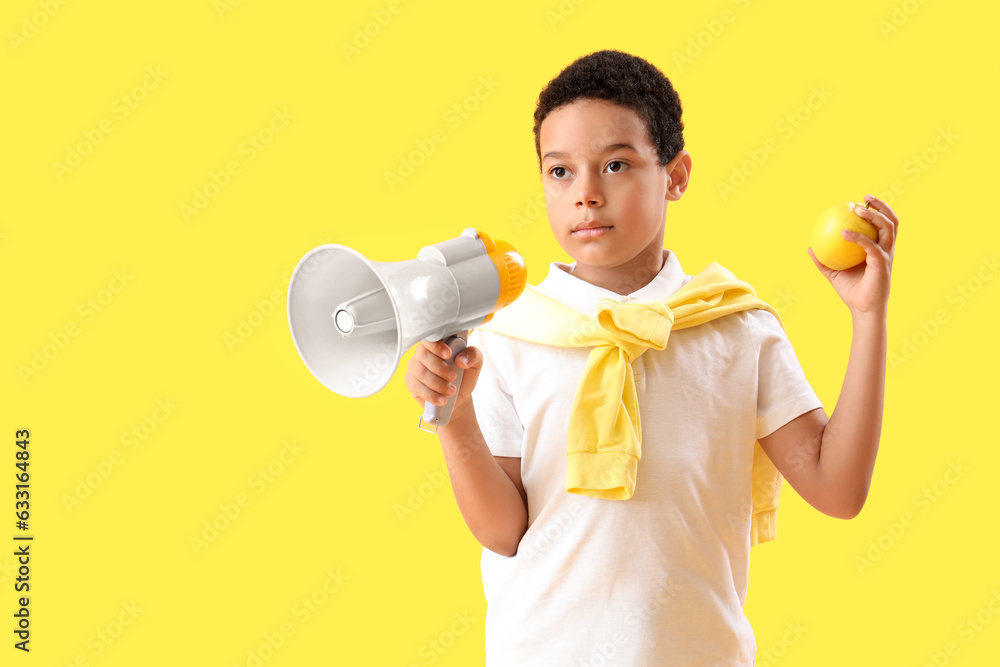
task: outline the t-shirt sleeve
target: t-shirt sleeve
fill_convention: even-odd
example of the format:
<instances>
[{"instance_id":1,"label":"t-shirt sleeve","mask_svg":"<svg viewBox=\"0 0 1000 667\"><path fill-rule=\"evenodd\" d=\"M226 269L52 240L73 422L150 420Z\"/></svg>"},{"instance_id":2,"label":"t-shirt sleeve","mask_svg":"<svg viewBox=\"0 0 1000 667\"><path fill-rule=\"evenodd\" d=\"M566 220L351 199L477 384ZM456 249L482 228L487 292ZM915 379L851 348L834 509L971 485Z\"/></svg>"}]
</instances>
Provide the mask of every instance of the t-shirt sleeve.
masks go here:
<instances>
[{"instance_id":1,"label":"t-shirt sleeve","mask_svg":"<svg viewBox=\"0 0 1000 667\"><path fill-rule=\"evenodd\" d=\"M512 354L514 341L499 334L474 329L469 336L468 345L478 347L482 352L485 360L472 396L478 422L484 438L494 456L521 457L524 428L516 409L511 390L510 371L513 363Z\"/></svg>"},{"instance_id":2,"label":"t-shirt sleeve","mask_svg":"<svg viewBox=\"0 0 1000 667\"><path fill-rule=\"evenodd\" d=\"M756 433L758 439L768 435L798 416L814 409L824 406L809 383L781 324L773 314L763 309L755 309L748 312L748 321L758 349L758 387Z\"/></svg>"}]
</instances>

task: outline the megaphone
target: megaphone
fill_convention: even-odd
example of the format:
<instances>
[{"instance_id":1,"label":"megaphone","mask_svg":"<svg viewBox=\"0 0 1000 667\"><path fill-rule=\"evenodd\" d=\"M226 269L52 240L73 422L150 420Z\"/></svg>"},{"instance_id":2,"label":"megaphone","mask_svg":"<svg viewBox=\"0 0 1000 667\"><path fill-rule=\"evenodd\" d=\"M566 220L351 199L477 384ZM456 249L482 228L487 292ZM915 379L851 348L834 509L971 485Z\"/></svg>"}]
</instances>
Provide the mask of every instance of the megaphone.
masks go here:
<instances>
[{"instance_id":1,"label":"megaphone","mask_svg":"<svg viewBox=\"0 0 1000 667\"><path fill-rule=\"evenodd\" d=\"M468 330L488 322L498 310L514 302L524 291L528 275L522 256L510 245L473 228L466 228L459 237L421 248L416 259L397 262L374 262L349 247L330 243L310 250L297 264L290 279L287 303L289 325L296 350L313 376L329 389L344 397L367 397L381 390L391 379L404 352L418 342L444 340L453 350L447 362L458 374L452 384L460 389L463 370L455 366L454 358L466 345ZM417 427L432 433L449 422L458 391L442 407L427 402Z\"/></svg>"}]
</instances>

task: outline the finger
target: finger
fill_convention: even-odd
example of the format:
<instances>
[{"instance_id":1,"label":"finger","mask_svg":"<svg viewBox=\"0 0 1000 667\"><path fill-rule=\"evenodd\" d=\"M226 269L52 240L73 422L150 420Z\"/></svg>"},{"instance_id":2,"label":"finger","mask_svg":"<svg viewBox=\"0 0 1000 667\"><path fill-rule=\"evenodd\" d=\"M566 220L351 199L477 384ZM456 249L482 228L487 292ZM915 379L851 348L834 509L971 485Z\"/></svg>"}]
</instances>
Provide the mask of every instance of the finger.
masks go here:
<instances>
[{"instance_id":1,"label":"finger","mask_svg":"<svg viewBox=\"0 0 1000 667\"><path fill-rule=\"evenodd\" d=\"M413 396L437 405L443 405L449 396L455 393L455 387L449 382L432 373L425 368L419 368L408 374L406 380L407 386Z\"/></svg>"},{"instance_id":2,"label":"finger","mask_svg":"<svg viewBox=\"0 0 1000 667\"><path fill-rule=\"evenodd\" d=\"M451 348L442 339L437 341L421 341L423 349L442 359L448 359L451 355Z\"/></svg>"},{"instance_id":3,"label":"finger","mask_svg":"<svg viewBox=\"0 0 1000 667\"><path fill-rule=\"evenodd\" d=\"M413 398L423 407L426 401L436 405L443 405L449 395L454 393L454 389L449 389L450 382L456 375L456 371L428 348L429 346L417 346L413 357L408 364L405 383Z\"/></svg>"},{"instance_id":4,"label":"finger","mask_svg":"<svg viewBox=\"0 0 1000 667\"><path fill-rule=\"evenodd\" d=\"M451 381L455 379L455 371L449 367L444 368L448 372L444 375L425 367L422 369L418 369L414 374L416 378L434 392L445 396L449 396L454 393L454 387Z\"/></svg>"},{"instance_id":5,"label":"finger","mask_svg":"<svg viewBox=\"0 0 1000 667\"><path fill-rule=\"evenodd\" d=\"M894 225L899 225L899 218L890 206L884 201L869 194L865 196L864 201L870 205L870 207L885 215L888 220Z\"/></svg>"},{"instance_id":6,"label":"finger","mask_svg":"<svg viewBox=\"0 0 1000 667\"><path fill-rule=\"evenodd\" d=\"M893 245L895 238L895 225L884 215L880 212L855 205L854 210L855 214L869 222L875 226L877 231L878 243L884 250L888 251Z\"/></svg>"},{"instance_id":7,"label":"finger","mask_svg":"<svg viewBox=\"0 0 1000 667\"><path fill-rule=\"evenodd\" d=\"M856 232L848 230L842 230L842 237L849 241L857 244L865 250L867 257L874 257L878 259L883 259L885 254L881 245L866 235Z\"/></svg>"},{"instance_id":8,"label":"finger","mask_svg":"<svg viewBox=\"0 0 1000 667\"><path fill-rule=\"evenodd\" d=\"M423 394L425 388L422 388L417 381L412 375L411 373L407 373L404 377L404 383L412 397L416 400L419 406L423 408L425 403L425 399L422 394Z\"/></svg>"},{"instance_id":9,"label":"finger","mask_svg":"<svg viewBox=\"0 0 1000 667\"><path fill-rule=\"evenodd\" d=\"M433 352L428 350L422 352L418 350L415 356L420 365L434 374L448 381L454 380L457 375L457 371L448 364L449 363Z\"/></svg>"}]
</instances>

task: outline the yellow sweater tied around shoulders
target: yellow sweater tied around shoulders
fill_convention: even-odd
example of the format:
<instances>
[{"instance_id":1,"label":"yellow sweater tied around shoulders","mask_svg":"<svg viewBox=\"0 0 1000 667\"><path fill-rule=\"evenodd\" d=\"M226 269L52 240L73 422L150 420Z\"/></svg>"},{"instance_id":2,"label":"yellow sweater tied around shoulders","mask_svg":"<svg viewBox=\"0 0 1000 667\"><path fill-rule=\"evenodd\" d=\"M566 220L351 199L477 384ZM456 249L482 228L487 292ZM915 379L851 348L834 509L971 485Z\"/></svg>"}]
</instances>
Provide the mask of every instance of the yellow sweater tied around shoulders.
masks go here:
<instances>
[{"instance_id":1,"label":"yellow sweater tied around shoulders","mask_svg":"<svg viewBox=\"0 0 1000 667\"><path fill-rule=\"evenodd\" d=\"M572 405L568 434L566 490L571 493L607 499L628 500L634 492L642 439L638 400L631 363L649 349L664 350L671 331L695 326L725 315L755 308L766 309L782 322L775 309L758 298L753 288L714 261L666 300L645 300L620 303L612 299L600 299L595 319L537 291L530 285L516 302L500 312L481 329L532 342L551 346L592 347ZM751 542L752 546L776 538L776 516L782 476L756 441L753 460Z\"/></svg>"}]
</instances>

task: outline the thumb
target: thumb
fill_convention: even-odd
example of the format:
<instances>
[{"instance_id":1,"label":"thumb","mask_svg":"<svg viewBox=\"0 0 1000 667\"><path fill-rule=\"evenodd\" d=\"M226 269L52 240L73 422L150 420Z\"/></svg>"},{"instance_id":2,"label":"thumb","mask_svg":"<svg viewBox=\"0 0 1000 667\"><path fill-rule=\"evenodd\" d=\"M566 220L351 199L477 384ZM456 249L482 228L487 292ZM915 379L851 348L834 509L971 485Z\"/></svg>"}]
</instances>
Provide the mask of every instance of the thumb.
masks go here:
<instances>
[{"instance_id":1,"label":"thumb","mask_svg":"<svg viewBox=\"0 0 1000 667\"><path fill-rule=\"evenodd\" d=\"M475 346L470 346L461 351L455 358L455 363L457 367L464 370L462 381L461 391L464 395L472 391L477 381L483 365L484 356L481 350Z\"/></svg>"},{"instance_id":2,"label":"thumb","mask_svg":"<svg viewBox=\"0 0 1000 667\"><path fill-rule=\"evenodd\" d=\"M832 269L823 264L818 260L813 252L810 246L807 251L814 264L828 280L832 282L833 276L836 272Z\"/></svg>"}]
</instances>

